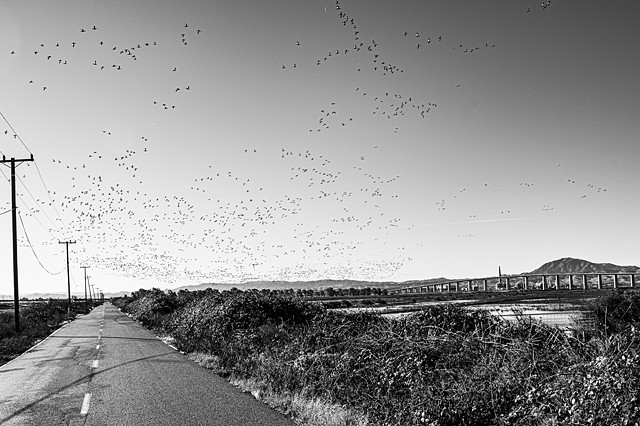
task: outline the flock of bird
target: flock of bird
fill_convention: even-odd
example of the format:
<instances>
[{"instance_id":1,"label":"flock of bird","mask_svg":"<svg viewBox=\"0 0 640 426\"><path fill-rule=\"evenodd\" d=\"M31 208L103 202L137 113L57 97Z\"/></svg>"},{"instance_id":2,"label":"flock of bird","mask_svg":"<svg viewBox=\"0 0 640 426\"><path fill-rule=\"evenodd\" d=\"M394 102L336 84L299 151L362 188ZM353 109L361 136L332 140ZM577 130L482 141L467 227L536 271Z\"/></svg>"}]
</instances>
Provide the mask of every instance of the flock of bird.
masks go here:
<instances>
[{"instance_id":1,"label":"flock of bird","mask_svg":"<svg viewBox=\"0 0 640 426\"><path fill-rule=\"evenodd\" d=\"M56 219L46 215L49 225L40 224L55 237L42 244L55 246L57 240L69 236L83 239L77 248L79 262L132 277L170 282L209 279L239 281L261 278L305 280L317 277L390 276L410 259L399 249L395 257L365 259L359 258L358 251L372 239L383 239L400 226L403 221L387 209L399 196L403 178L396 174L387 176L368 164L366 151L354 156L354 165L349 169L315 148L283 147L265 149L253 147L239 148L239 156L278 156L279 170L286 171L287 183L282 192L274 190L265 179L230 164L223 166L211 164L189 183L180 194L153 194L147 188L149 156L153 151L153 141L147 136L138 134L138 139L125 149L107 143L103 150L91 150L80 163L62 157L50 159L55 174L68 180L69 188L54 188L45 197L29 199L26 185L19 195L26 217L41 218L43 214L56 212ZM80 67L125 75L128 68L143 60L147 50L162 50L162 44L153 40L136 41L125 46L109 44L98 26L91 25L78 30L78 39L39 44L31 53L44 62L68 67L77 65L73 50L89 48L101 57L80 63ZM346 12L340 1L335 1L335 12L340 24L349 30L349 41L313 61L316 67L348 57L357 73L368 71L383 77L402 74L405 70L386 59L383 47L373 39L366 41L354 16ZM352 94L370 101L372 116L390 120L412 113L423 118L437 110L439 104L378 86L370 90L361 85ZM316 133L350 126L357 122L356 116L336 101L318 106L318 121L308 132ZM155 108L174 111L179 104L178 98L198 89L187 81L166 88L152 103ZM488 183L474 188L467 187L435 203L435 210L443 212L470 192L500 191ZM427 35L407 30L401 37L414 39L417 49L440 45L448 40L442 35ZM193 46L202 31L185 22L177 32L180 46ZM451 49L472 53L484 48L496 48L494 43L484 42L468 47L458 43ZM106 127L95 131L108 141L122 136L115 130ZM0 129L8 143L19 137L13 128ZM38 85L45 91L52 86L47 82L37 82L27 76L28 85ZM282 65L283 70L300 69L304 66L295 63ZM494 216L511 215L511 209L496 209ZM598 194L607 190L590 184L586 187ZM304 49L305 41L295 40L295 49ZM520 182L523 191L534 186L532 182ZM27 51L10 50L9 55L32 54ZM180 74L177 64L164 72ZM542 212L552 212L553 206L543 204ZM481 213L471 212L467 218L477 219ZM195 253L207 253L206 259ZM32 245L23 238L22 245ZM550 2L543 3L543 10L549 6ZM469 239L473 234L459 235Z\"/></svg>"}]
</instances>

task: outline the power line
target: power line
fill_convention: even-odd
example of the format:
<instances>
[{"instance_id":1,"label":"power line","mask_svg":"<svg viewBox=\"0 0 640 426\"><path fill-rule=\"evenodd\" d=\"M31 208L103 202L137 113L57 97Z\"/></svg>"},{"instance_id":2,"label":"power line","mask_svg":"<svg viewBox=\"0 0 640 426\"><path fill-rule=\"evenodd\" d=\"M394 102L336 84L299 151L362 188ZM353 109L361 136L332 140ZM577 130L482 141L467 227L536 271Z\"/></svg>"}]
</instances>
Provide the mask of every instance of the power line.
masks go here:
<instances>
[{"instance_id":1,"label":"power line","mask_svg":"<svg viewBox=\"0 0 640 426\"><path fill-rule=\"evenodd\" d=\"M22 203L31 214L36 221L40 224L42 228L46 231L53 237L54 237L49 228L48 228L40 221L32 210L26 203L23 198L19 195L16 196L20 199Z\"/></svg>"},{"instance_id":2,"label":"power line","mask_svg":"<svg viewBox=\"0 0 640 426\"><path fill-rule=\"evenodd\" d=\"M10 178L8 177L7 176L1 168L0 171L7 181L8 182L10 182ZM4 157L4 155L0 150L0 155L1 153Z\"/></svg>"},{"instance_id":3,"label":"power line","mask_svg":"<svg viewBox=\"0 0 640 426\"><path fill-rule=\"evenodd\" d=\"M34 155L31 151L26 145L22 139L18 134L13 127L9 122L1 111L0 110L0 115L4 120L6 124L7 124L14 134L14 138L15 136L21 143L24 147L29 153L29 154Z\"/></svg>"},{"instance_id":4,"label":"power line","mask_svg":"<svg viewBox=\"0 0 640 426\"><path fill-rule=\"evenodd\" d=\"M50 195L50 191L46 185L43 177L38 166L38 165L37 161L33 161L41 181L45 189L48 198L51 203L52 206L58 217L66 228L66 224L60 214L55 205L55 204Z\"/></svg>"},{"instance_id":5,"label":"power line","mask_svg":"<svg viewBox=\"0 0 640 426\"><path fill-rule=\"evenodd\" d=\"M54 273L48 270L42 263L36 253L31 243L29 238L23 221L19 211L18 212L17 211L18 215L24 233L29 246L34 256L42 268L42 269L48 273L53 276L58 275L63 272L66 268L63 268L60 272Z\"/></svg>"},{"instance_id":6,"label":"power line","mask_svg":"<svg viewBox=\"0 0 640 426\"><path fill-rule=\"evenodd\" d=\"M27 210L31 213L34 218L42 227L46 231L53 237L51 233L49 228L48 228L40 221L32 210L22 197L18 194L16 194ZM39 207L41 211L57 229L57 230L61 232L60 228L56 225L46 213L38 202L32 194L28 189L22 180L16 175L22 184L24 188L34 200ZM10 179L9 179L1 168L0 171L10 183ZM56 207L55 206L52 201L52 206Z\"/></svg>"},{"instance_id":7,"label":"power line","mask_svg":"<svg viewBox=\"0 0 640 426\"><path fill-rule=\"evenodd\" d=\"M35 166L41 181L44 187L50 202L56 213L64 225L66 225L49 194L50 191L46 185L43 177L38 166L37 162L34 161ZM27 146L20 136L15 130L1 111L0 110L0 115L12 131L16 137L30 154L33 155L31 151ZM4 155L4 153L0 151L0 154Z\"/></svg>"},{"instance_id":8,"label":"power line","mask_svg":"<svg viewBox=\"0 0 640 426\"><path fill-rule=\"evenodd\" d=\"M43 206L42 206L29 190L23 180L18 176L17 177L18 179L21 183L23 187L26 191L31 197L36 204L40 207L40 211L44 214L52 225L59 231L61 231L60 229L44 210Z\"/></svg>"}]
</instances>

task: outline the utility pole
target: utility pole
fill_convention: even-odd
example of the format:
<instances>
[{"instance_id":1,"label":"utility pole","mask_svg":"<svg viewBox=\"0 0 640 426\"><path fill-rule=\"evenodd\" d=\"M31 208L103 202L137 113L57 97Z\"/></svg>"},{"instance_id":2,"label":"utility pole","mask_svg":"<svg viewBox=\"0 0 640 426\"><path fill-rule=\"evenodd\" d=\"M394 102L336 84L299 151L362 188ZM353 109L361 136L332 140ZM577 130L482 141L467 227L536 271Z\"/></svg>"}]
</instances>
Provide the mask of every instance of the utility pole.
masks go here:
<instances>
[{"instance_id":1,"label":"utility pole","mask_svg":"<svg viewBox=\"0 0 640 426\"><path fill-rule=\"evenodd\" d=\"M84 269L84 284L85 302L85 307L88 307L87 292L87 268L90 268L90 266L82 266L80 267Z\"/></svg>"},{"instance_id":2,"label":"utility pole","mask_svg":"<svg viewBox=\"0 0 640 426\"><path fill-rule=\"evenodd\" d=\"M87 285L89 292L89 298L93 304L93 299L92 294L90 280L91 276L87 276Z\"/></svg>"},{"instance_id":3,"label":"utility pole","mask_svg":"<svg viewBox=\"0 0 640 426\"><path fill-rule=\"evenodd\" d=\"M69 244L74 244L77 242L73 241L66 241L64 242L59 242L59 244L65 244L66 248L67 266L68 289L68 320L70 320L71 303L70 284L70 279L69 258Z\"/></svg>"},{"instance_id":4,"label":"utility pole","mask_svg":"<svg viewBox=\"0 0 640 426\"><path fill-rule=\"evenodd\" d=\"M0 163L10 163L11 173L11 188L12 194L11 198L12 202L12 219L13 253L13 264L14 286L14 315L15 331L20 332L19 315L18 265L17 242L17 229L16 214L17 210L16 203L15 174L16 162L23 162L34 161L32 153L30 159L16 159L12 157L9 161L4 155Z\"/></svg>"}]
</instances>

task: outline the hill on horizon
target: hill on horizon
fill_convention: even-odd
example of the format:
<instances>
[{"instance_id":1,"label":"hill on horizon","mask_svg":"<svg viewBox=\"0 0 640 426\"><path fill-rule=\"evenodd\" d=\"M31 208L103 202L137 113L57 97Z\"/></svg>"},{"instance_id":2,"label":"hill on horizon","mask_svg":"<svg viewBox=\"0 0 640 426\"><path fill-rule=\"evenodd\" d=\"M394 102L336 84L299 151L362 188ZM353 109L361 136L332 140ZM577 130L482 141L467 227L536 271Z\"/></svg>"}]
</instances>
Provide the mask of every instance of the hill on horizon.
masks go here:
<instances>
[{"instance_id":1,"label":"hill on horizon","mask_svg":"<svg viewBox=\"0 0 640 426\"><path fill-rule=\"evenodd\" d=\"M222 283L204 283L196 285L189 285L173 288L175 292L182 290L194 291L212 288L222 291L236 288L241 290L256 289L269 289L273 290L298 289L324 290L330 287L335 288L363 288L367 287L386 288L397 288L444 282L451 279L441 277L436 278L398 282L388 281L383 282L352 280L334 280L330 279L309 281L253 281L232 284ZM610 263L596 263L581 259L566 257L548 262L536 269L525 274L586 273L625 273L640 272L640 267L631 265L627 266L621 266Z\"/></svg>"},{"instance_id":2,"label":"hill on horizon","mask_svg":"<svg viewBox=\"0 0 640 426\"><path fill-rule=\"evenodd\" d=\"M178 287L172 290L176 292L182 290L195 291L210 288L221 290L228 290L234 287L241 290L256 289L260 290L263 289L280 290L291 289L295 290L302 289L323 290L331 287L335 289L340 288L364 288L368 287L383 288L394 288L420 284L430 284L444 281L448 278L435 278L433 279L398 282L387 281L383 282L352 280L335 280L331 279L307 281L251 281L243 283L230 284L222 283L205 283Z\"/></svg>"},{"instance_id":3,"label":"hill on horizon","mask_svg":"<svg viewBox=\"0 0 640 426\"><path fill-rule=\"evenodd\" d=\"M609 263L595 263L580 259L565 257L544 264L530 273L531 274L543 274L566 273L627 273L640 271L640 267L636 266L621 266Z\"/></svg>"}]
</instances>

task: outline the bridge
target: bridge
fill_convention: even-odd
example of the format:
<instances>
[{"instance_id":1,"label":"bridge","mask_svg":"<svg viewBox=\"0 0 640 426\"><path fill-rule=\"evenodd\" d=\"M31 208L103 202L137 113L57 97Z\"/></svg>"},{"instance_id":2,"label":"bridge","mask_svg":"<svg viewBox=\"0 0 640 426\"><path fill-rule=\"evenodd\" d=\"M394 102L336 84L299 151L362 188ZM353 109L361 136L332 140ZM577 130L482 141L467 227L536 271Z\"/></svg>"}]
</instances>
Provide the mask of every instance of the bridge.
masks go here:
<instances>
[{"instance_id":1,"label":"bridge","mask_svg":"<svg viewBox=\"0 0 640 426\"><path fill-rule=\"evenodd\" d=\"M637 288L637 281L640 276L640 271L624 273L570 273L536 274L506 275L478 278L472 278L442 281L444 282L418 284L398 289L389 289L387 294L402 294L440 292L503 291L516 290L546 290L550 289L561 290L575 290L633 288Z\"/></svg>"}]
</instances>

